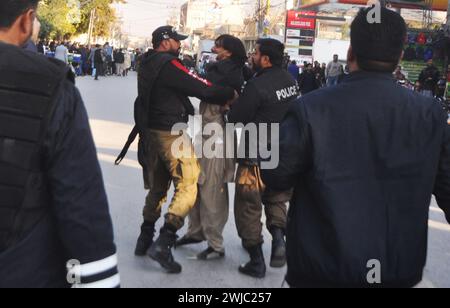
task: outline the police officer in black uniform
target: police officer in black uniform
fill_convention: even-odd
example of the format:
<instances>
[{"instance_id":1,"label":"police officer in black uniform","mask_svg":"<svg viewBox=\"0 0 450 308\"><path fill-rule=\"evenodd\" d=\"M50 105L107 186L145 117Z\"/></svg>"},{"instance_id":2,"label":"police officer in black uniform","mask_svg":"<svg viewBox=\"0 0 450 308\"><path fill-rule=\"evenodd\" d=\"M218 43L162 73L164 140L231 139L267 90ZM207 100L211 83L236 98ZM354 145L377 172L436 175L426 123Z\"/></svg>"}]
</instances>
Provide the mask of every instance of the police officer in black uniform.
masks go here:
<instances>
[{"instance_id":1,"label":"police officer in black uniform","mask_svg":"<svg viewBox=\"0 0 450 308\"><path fill-rule=\"evenodd\" d=\"M286 251L285 234L287 210L286 204L290 199L293 191L276 192L265 189L261 177L257 159L251 157L247 148L246 158L238 160L239 164L236 181L235 214L237 228L244 247L250 253L251 261L239 269L241 273L258 278L264 278L266 269L262 248L263 239L261 218L262 214L262 204L264 204L267 220L266 225L273 237L271 263L271 267L283 267L286 263ZM250 123L269 125L268 132L272 131L269 124L280 123L291 104L298 96L298 86L292 76L286 71L282 69L284 45L277 40L269 39L261 39L257 42L255 54L253 56L253 68L258 71L255 77L248 82L240 98L233 105L226 118L229 123L242 123L246 125ZM248 136L243 134L246 146L251 145ZM259 146L254 142L252 146ZM270 134L267 140L271 140Z\"/></svg>"},{"instance_id":2,"label":"police officer in black uniform","mask_svg":"<svg viewBox=\"0 0 450 308\"><path fill-rule=\"evenodd\" d=\"M351 38L347 60L350 73L341 84L309 93L293 104L283 121L280 132L280 159L277 169L262 171L266 185L274 189L288 189L293 186L295 193L291 201L287 230L288 241L286 282L294 288L407 288L416 286L422 279L427 259L429 210L432 194L450 224L450 128L447 124L447 116L435 100L398 85L392 75L403 55L407 26L401 15L386 8L378 8L379 22L372 22L373 7L361 8L351 24Z\"/></svg>"},{"instance_id":3,"label":"police officer in black uniform","mask_svg":"<svg viewBox=\"0 0 450 308\"><path fill-rule=\"evenodd\" d=\"M138 77L138 97L135 104L135 115L136 125L116 163L118 164L125 155L131 143L139 133L140 138L139 147L139 161L143 167L145 188L149 190L143 212L144 221L141 227L141 233L138 239L134 255L141 256L147 255L157 262L169 273L176 274L182 272L182 267L174 260L171 250L175 245L177 237L176 232L183 227L185 219L195 204L197 196L197 185L200 173L200 168L190 139L185 130L179 134L171 132L174 127L181 125L187 128L187 123L190 115L194 115L194 108L188 97L196 97L202 100L216 102L220 105L224 105L235 97L235 92L232 88L217 86L206 80L199 77L187 69L178 58L182 40L188 37L178 33L172 26L162 26L155 30L152 36L153 49L146 53L141 60ZM154 241L155 225L161 215L161 209L167 198L168 189L173 181L175 188L175 193L170 203L168 212L165 216L165 223L158 238ZM179 148L175 143L183 139L183 148L177 154L173 150Z\"/></svg>"},{"instance_id":4,"label":"police officer in black uniform","mask_svg":"<svg viewBox=\"0 0 450 308\"><path fill-rule=\"evenodd\" d=\"M117 266L116 248L113 242L113 231L105 191L85 108L79 93L73 84L74 78L65 64L22 49L32 34L39 0L1 0L0 6L0 287L119 287L120 281Z\"/></svg>"}]
</instances>

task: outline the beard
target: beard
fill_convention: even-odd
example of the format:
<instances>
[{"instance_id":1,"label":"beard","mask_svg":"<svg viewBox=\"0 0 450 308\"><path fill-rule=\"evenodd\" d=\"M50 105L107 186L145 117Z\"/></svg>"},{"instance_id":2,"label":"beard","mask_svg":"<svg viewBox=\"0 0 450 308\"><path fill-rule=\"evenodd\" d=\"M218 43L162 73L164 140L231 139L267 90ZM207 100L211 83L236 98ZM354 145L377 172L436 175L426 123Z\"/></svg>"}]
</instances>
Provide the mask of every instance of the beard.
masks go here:
<instances>
[{"instance_id":1,"label":"beard","mask_svg":"<svg viewBox=\"0 0 450 308\"><path fill-rule=\"evenodd\" d=\"M177 57L179 57L181 52L181 48L177 49L173 49L169 51L169 53Z\"/></svg>"},{"instance_id":2,"label":"beard","mask_svg":"<svg viewBox=\"0 0 450 308\"><path fill-rule=\"evenodd\" d=\"M252 67L255 72L260 72L262 69L261 63L259 61L255 61L253 58L252 63L253 63Z\"/></svg>"}]
</instances>

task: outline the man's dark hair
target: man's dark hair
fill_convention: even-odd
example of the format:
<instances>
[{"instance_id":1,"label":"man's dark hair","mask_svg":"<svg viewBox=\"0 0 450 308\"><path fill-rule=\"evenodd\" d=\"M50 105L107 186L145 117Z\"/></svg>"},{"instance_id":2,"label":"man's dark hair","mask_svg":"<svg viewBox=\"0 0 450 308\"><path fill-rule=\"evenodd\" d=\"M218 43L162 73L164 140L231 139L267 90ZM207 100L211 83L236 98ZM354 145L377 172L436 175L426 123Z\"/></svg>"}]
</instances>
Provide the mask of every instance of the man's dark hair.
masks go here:
<instances>
[{"instance_id":1,"label":"man's dark hair","mask_svg":"<svg viewBox=\"0 0 450 308\"><path fill-rule=\"evenodd\" d=\"M0 0L0 28L10 28L20 15L21 15L30 9L36 9L38 4L39 0Z\"/></svg>"},{"instance_id":2,"label":"man's dark hair","mask_svg":"<svg viewBox=\"0 0 450 308\"><path fill-rule=\"evenodd\" d=\"M357 61L359 68L366 71L393 72L398 64L402 54L407 33L406 25L404 19L397 13L385 8L381 8L381 22L369 22L373 8L364 8L359 11L351 26L351 43L352 49Z\"/></svg>"},{"instance_id":3,"label":"man's dark hair","mask_svg":"<svg viewBox=\"0 0 450 308\"><path fill-rule=\"evenodd\" d=\"M163 41L157 41L156 40L152 41L152 43L153 49L157 49L161 46L162 42Z\"/></svg>"},{"instance_id":4,"label":"man's dark hair","mask_svg":"<svg viewBox=\"0 0 450 308\"><path fill-rule=\"evenodd\" d=\"M273 39L259 39L256 44L260 46L259 48L262 55L267 56L268 56L272 65L275 66L281 67L283 63L284 52L285 46L280 41Z\"/></svg>"},{"instance_id":5,"label":"man's dark hair","mask_svg":"<svg viewBox=\"0 0 450 308\"><path fill-rule=\"evenodd\" d=\"M216 39L215 44L219 47L221 47L228 51L232 54L231 59L233 61L237 64L242 66L243 67L244 66L246 61L247 61L247 56L246 51L244 45L240 39L231 35L221 35Z\"/></svg>"}]
</instances>

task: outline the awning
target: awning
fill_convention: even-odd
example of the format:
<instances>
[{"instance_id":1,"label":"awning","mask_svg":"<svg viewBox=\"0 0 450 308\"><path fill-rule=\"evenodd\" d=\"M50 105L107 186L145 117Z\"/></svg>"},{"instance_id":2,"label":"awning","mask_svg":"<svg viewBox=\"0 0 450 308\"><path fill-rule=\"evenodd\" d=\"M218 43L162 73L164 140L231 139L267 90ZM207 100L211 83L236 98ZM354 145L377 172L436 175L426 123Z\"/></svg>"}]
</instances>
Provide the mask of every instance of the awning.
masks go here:
<instances>
[{"instance_id":1,"label":"awning","mask_svg":"<svg viewBox=\"0 0 450 308\"><path fill-rule=\"evenodd\" d=\"M391 0L389 3L396 8L417 9L421 9L429 7L433 10L438 11L447 11L448 3L449 0ZM301 0L302 5L299 8L302 9L318 7L324 4L338 4L361 5L367 5L368 0Z\"/></svg>"}]
</instances>

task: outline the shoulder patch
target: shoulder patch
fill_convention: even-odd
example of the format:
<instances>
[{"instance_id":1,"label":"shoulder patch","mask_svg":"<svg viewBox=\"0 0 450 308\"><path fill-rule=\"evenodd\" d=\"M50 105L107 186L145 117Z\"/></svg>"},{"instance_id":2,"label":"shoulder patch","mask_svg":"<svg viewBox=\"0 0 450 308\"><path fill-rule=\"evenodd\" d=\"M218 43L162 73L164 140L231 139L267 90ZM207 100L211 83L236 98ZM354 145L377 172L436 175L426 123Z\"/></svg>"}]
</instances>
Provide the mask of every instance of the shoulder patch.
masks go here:
<instances>
[{"instance_id":1,"label":"shoulder patch","mask_svg":"<svg viewBox=\"0 0 450 308\"><path fill-rule=\"evenodd\" d=\"M207 80L200 77L196 74L187 69L181 62L176 59L172 60L170 63L179 69L193 78L201 82L210 87L211 85L212 87L212 83Z\"/></svg>"}]
</instances>

